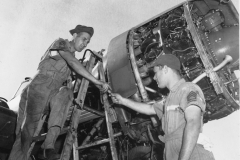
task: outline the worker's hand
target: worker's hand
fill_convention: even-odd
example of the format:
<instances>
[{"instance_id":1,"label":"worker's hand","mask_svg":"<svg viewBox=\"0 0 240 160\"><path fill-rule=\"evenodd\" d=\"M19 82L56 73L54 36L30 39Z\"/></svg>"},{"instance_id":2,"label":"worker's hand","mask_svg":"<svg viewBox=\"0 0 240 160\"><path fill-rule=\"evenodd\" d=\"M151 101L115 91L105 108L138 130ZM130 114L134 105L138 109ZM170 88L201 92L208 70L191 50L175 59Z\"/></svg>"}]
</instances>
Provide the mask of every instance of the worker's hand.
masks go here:
<instances>
[{"instance_id":1,"label":"worker's hand","mask_svg":"<svg viewBox=\"0 0 240 160\"><path fill-rule=\"evenodd\" d=\"M84 106L80 104L80 102L75 99L74 98L73 103L75 106L76 104L78 109L83 109Z\"/></svg>"},{"instance_id":2,"label":"worker's hand","mask_svg":"<svg viewBox=\"0 0 240 160\"><path fill-rule=\"evenodd\" d=\"M105 93L109 90L111 90L111 88L108 83L100 81L100 84L99 85L95 85L99 88L100 92Z\"/></svg>"},{"instance_id":3,"label":"worker's hand","mask_svg":"<svg viewBox=\"0 0 240 160\"><path fill-rule=\"evenodd\" d=\"M112 99L113 103L119 104L123 104L123 97L120 95L116 93L110 93L110 95Z\"/></svg>"}]
</instances>

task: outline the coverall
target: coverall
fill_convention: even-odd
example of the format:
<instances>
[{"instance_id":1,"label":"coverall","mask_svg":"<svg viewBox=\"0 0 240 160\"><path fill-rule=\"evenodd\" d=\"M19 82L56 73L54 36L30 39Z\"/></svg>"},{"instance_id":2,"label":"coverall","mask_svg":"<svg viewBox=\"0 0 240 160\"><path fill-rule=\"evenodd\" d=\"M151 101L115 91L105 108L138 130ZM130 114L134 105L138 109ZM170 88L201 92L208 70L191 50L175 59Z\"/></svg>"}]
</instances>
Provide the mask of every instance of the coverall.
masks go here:
<instances>
[{"instance_id":1,"label":"coverall","mask_svg":"<svg viewBox=\"0 0 240 160\"><path fill-rule=\"evenodd\" d=\"M203 115L206 106L203 93L201 89L197 85L190 82L186 82L182 79L176 83L170 90L170 92L165 101L164 104L158 103L152 104L159 118L162 119L162 128L165 133L163 140L165 143L165 160L178 160L182 143L183 136L183 132L186 125L186 121L184 116L184 112L187 107L191 105L195 105L201 109L202 113L201 119L203 119ZM205 150L203 146L199 144L196 144L189 160L214 160L212 152ZM201 131L202 133L203 120L201 120Z\"/></svg>"},{"instance_id":2,"label":"coverall","mask_svg":"<svg viewBox=\"0 0 240 160\"><path fill-rule=\"evenodd\" d=\"M50 113L48 123L48 130L46 138L41 147L47 149L54 148L54 144L67 117L68 110L71 105L73 98L73 94L71 89L62 84L69 78L71 71L66 62L59 54L58 51L67 51L71 54L76 55L70 52L70 46L68 40L58 39L52 44L41 59L38 68L38 72L35 76L32 81L22 92L19 106L19 110L18 114L16 132L16 139L9 157L9 160L27 160L27 153L31 143L33 135L37 127L39 121L43 113L50 110ZM51 55L54 50L57 55Z\"/></svg>"}]
</instances>

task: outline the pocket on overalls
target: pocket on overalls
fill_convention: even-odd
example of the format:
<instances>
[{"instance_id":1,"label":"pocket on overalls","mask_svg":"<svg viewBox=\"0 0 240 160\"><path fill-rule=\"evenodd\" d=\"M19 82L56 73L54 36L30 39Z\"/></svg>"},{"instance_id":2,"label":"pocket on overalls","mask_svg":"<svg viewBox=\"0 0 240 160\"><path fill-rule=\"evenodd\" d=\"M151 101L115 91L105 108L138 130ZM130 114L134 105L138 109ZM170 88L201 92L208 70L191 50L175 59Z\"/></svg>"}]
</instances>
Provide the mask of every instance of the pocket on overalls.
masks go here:
<instances>
[{"instance_id":1,"label":"pocket on overalls","mask_svg":"<svg viewBox=\"0 0 240 160\"><path fill-rule=\"evenodd\" d=\"M35 86L34 88L38 90L38 89L41 90L44 88L48 89L49 90L53 90L55 89L57 85L56 83L52 77L52 76L42 74L38 74L34 79L31 84L31 86Z\"/></svg>"},{"instance_id":2,"label":"pocket on overalls","mask_svg":"<svg viewBox=\"0 0 240 160\"><path fill-rule=\"evenodd\" d=\"M54 67L58 72L62 72L61 73L66 71L68 67L67 68L67 64L65 60L61 59L62 60L58 60L57 62L54 66Z\"/></svg>"}]
</instances>

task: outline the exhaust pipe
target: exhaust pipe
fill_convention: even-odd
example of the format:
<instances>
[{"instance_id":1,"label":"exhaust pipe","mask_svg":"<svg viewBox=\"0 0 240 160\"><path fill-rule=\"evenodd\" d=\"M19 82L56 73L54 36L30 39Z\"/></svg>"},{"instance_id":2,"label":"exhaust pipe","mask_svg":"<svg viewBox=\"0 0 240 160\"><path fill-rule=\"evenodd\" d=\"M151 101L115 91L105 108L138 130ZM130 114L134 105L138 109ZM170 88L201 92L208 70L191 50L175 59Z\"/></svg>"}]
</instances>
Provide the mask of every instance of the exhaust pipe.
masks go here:
<instances>
[{"instance_id":1,"label":"exhaust pipe","mask_svg":"<svg viewBox=\"0 0 240 160\"><path fill-rule=\"evenodd\" d=\"M213 67L213 71L215 71L215 72L219 70L225 66L227 64L233 60L233 59L230 55L226 55L224 60L217 66L214 68ZM205 72L203 73L193 80L192 83L196 83L200 81L202 79L207 76L207 73Z\"/></svg>"}]
</instances>

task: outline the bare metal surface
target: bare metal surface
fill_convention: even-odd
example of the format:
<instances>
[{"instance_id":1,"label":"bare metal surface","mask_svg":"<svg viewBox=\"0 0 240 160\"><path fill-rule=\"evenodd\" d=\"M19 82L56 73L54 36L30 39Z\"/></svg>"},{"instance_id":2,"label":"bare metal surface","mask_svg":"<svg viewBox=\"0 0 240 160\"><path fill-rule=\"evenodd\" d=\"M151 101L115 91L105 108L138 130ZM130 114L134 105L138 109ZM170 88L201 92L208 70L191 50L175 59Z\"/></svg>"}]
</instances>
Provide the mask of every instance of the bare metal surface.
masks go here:
<instances>
[{"instance_id":1,"label":"bare metal surface","mask_svg":"<svg viewBox=\"0 0 240 160\"><path fill-rule=\"evenodd\" d=\"M157 93L157 91L149 87L145 86L145 89L150 92L155 93Z\"/></svg>"},{"instance_id":2,"label":"bare metal surface","mask_svg":"<svg viewBox=\"0 0 240 160\"><path fill-rule=\"evenodd\" d=\"M159 40L160 44L159 42L159 47L163 45L162 35L161 30L162 19L160 19L159 22L158 26L159 30L158 29L159 36Z\"/></svg>"},{"instance_id":3,"label":"bare metal surface","mask_svg":"<svg viewBox=\"0 0 240 160\"><path fill-rule=\"evenodd\" d=\"M19 90L23 83L24 84L26 82L28 82L32 80L30 77L26 77L24 81L22 82L21 83L18 88L15 92L13 96L10 100L14 99L16 96Z\"/></svg>"},{"instance_id":4,"label":"bare metal surface","mask_svg":"<svg viewBox=\"0 0 240 160\"><path fill-rule=\"evenodd\" d=\"M233 12L235 17L236 17L237 22L239 23L239 14L232 1L229 1L229 6Z\"/></svg>"},{"instance_id":5,"label":"bare metal surface","mask_svg":"<svg viewBox=\"0 0 240 160\"><path fill-rule=\"evenodd\" d=\"M135 84L135 78L133 73L131 69L131 65L129 61L129 57L127 47L128 49L127 44L128 31L127 31L111 40L111 41L108 48L107 57L107 62L108 78L108 82L111 86L114 93L118 93L124 97L128 97L137 92L137 87ZM121 75L126 75L124 76Z\"/></svg>"}]
</instances>

